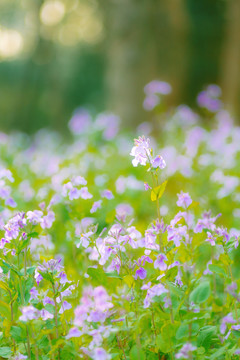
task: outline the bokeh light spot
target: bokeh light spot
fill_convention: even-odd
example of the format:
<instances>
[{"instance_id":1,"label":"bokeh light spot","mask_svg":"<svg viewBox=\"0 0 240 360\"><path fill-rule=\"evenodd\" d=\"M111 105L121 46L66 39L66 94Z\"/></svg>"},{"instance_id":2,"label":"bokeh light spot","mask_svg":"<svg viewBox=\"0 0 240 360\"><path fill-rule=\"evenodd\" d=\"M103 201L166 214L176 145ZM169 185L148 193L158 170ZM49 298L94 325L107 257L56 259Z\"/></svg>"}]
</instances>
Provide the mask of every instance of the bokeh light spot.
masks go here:
<instances>
[{"instance_id":1,"label":"bokeh light spot","mask_svg":"<svg viewBox=\"0 0 240 360\"><path fill-rule=\"evenodd\" d=\"M52 1L46 1L42 6L40 10L40 19L43 24L49 26L53 26L58 24L63 18L65 14L65 8L64 4L60 1L56 0Z\"/></svg>"}]
</instances>

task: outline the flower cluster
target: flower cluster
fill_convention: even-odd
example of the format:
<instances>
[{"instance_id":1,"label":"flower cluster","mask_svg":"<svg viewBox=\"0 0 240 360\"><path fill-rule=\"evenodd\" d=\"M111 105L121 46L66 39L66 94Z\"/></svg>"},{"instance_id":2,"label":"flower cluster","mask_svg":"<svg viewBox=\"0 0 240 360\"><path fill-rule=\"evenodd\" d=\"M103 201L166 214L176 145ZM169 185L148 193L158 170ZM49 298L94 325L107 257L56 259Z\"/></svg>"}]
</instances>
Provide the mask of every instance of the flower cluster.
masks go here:
<instances>
[{"instance_id":1,"label":"flower cluster","mask_svg":"<svg viewBox=\"0 0 240 360\"><path fill-rule=\"evenodd\" d=\"M1 159L0 180L0 240L0 342L0 358L41 360L54 358L58 360L85 359L101 360L122 359L190 359L195 360L216 359L237 359L239 355L240 320L239 221L240 186L239 174L240 134L220 100L220 88L212 85L204 90L197 99L202 111L215 125L206 129L201 126L201 116L184 105L169 111L167 124L161 124L163 134L160 149L151 135L151 123L142 123L136 131L144 134L131 143L127 135L116 136L119 130L119 118L112 114L102 113L94 119L85 109L77 109L70 120L69 128L73 135L72 144L62 144L60 136L42 131L35 135L30 145L23 141L20 134L0 136ZM171 92L171 86L165 82L154 81L146 85L144 107L156 114L164 112L163 97Z\"/></svg>"}]
</instances>

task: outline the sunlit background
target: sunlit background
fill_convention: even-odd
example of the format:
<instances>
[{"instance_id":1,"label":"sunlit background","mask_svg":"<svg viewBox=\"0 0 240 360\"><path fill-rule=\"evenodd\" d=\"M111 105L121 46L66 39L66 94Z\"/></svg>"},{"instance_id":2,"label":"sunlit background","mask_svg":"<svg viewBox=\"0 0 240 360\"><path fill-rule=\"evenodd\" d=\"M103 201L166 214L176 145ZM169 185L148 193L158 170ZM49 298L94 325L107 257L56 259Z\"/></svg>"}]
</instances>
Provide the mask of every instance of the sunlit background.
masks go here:
<instances>
[{"instance_id":1,"label":"sunlit background","mask_svg":"<svg viewBox=\"0 0 240 360\"><path fill-rule=\"evenodd\" d=\"M142 104L144 97L143 88L146 83L154 79L167 81L173 86L173 91L169 98L169 105L184 103L196 107L196 95L206 84L215 83L221 86L223 91L223 99L232 113L238 115L240 110L239 99L240 65L240 1L232 0L80 0L1 0L0 5L0 131L7 131L19 129L30 133L47 126L64 132L73 111L80 106L84 106L94 113L109 110L119 115L126 126L134 126L142 121L149 119L149 115L143 110Z\"/></svg>"}]
</instances>

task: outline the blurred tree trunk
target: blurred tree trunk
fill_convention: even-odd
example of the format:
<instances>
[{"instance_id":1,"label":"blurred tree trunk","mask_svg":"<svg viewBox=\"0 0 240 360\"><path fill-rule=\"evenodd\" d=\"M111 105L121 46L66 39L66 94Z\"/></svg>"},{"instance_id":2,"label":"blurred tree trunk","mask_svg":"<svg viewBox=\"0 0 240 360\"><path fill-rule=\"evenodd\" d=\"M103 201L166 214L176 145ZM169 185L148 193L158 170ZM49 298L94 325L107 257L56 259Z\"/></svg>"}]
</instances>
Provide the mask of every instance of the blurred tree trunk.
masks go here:
<instances>
[{"instance_id":1,"label":"blurred tree trunk","mask_svg":"<svg viewBox=\"0 0 240 360\"><path fill-rule=\"evenodd\" d=\"M170 83L173 85L173 93L171 99L174 104L178 104L180 102L185 101L185 81L187 73L189 50L188 36L189 30L189 21L187 9L185 0L167 0L166 3L166 9L169 14L170 19L169 20L172 33L171 40L168 45L172 60L170 61L168 65L170 68L168 70Z\"/></svg>"},{"instance_id":2,"label":"blurred tree trunk","mask_svg":"<svg viewBox=\"0 0 240 360\"><path fill-rule=\"evenodd\" d=\"M149 17L155 14L151 14L151 8L145 0L125 0L113 1L109 0L105 9L107 33L106 45L107 67L107 79L108 107L122 118L125 124L136 124L140 122L144 119L144 114L142 110L142 104L144 97L143 88L146 83L156 75L156 50L150 35L152 26L154 26L154 22L150 24L150 29L147 28ZM149 3L155 3L155 1L149 1Z\"/></svg>"},{"instance_id":3,"label":"blurred tree trunk","mask_svg":"<svg viewBox=\"0 0 240 360\"><path fill-rule=\"evenodd\" d=\"M187 103L193 106L196 106L196 94L203 89L202 88L210 83L219 83L219 77L221 69L222 44L225 25L225 10L227 1L211 0L202 0L198 1L194 0L186 0L190 23L189 41L188 74L186 80L186 87L188 91Z\"/></svg>"},{"instance_id":4,"label":"blurred tree trunk","mask_svg":"<svg viewBox=\"0 0 240 360\"><path fill-rule=\"evenodd\" d=\"M107 74L108 108L121 116L125 125L135 125L147 119L148 115L143 111L142 106L144 96L143 87L150 81L156 78L171 82L175 90L172 99L177 102L182 91L186 64L186 14L183 0L166 0L162 1L154 0L105 0L103 8L103 14L105 15L106 33Z\"/></svg>"},{"instance_id":5,"label":"blurred tree trunk","mask_svg":"<svg viewBox=\"0 0 240 360\"><path fill-rule=\"evenodd\" d=\"M228 0L227 5L227 19L225 41L223 52L222 76L221 83L223 91L223 99L229 109L233 114L237 112L239 105L239 99L240 67L240 0Z\"/></svg>"}]
</instances>

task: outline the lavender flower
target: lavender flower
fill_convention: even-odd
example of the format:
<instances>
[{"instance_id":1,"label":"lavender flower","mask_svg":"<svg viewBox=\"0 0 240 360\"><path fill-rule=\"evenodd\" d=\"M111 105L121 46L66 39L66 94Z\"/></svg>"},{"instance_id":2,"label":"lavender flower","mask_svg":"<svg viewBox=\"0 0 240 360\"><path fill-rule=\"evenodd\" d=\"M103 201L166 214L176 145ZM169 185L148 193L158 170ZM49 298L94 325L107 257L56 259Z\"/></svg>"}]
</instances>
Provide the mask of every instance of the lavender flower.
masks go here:
<instances>
[{"instance_id":1,"label":"lavender flower","mask_svg":"<svg viewBox=\"0 0 240 360\"><path fill-rule=\"evenodd\" d=\"M224 334L225 333L227 328L227 324L232 324L236 323L236 320L234 320L231 313L229 314L222 319L220 329L221 334Z\"/></svg>"},{"instance_id":2,"label":"lavender flower","mask_svg":"<svg viewBox=\"0 0 240 360\"><path fill-rule=\"evenodd\" d=\"M162 156L158 155L153 159L152 158L151 163L153 168L157 168L164 169L166 167L166 163Z\"/></svg>"},{"instance_id":3,"label":"lavender flower","mask_svg":"<svg viewBox=\"0 0 240 360\"><path fill-rule=\"evenodd\" d=\"M79 337L83 334L82 333L77 327L74 327L70 329L68 335L67 333L66 339L69 339L75 337Z\"/></svg>"},{"instance_id":4,"label":"lavender flower","mask_svg":"<svg viewBox=\"0 0 240 360\"><path fill-rule=\"evenodd\" d=\"M101 197L104 198L108 199L109 200L113 199L114 197L111 191L109 190L105 190L101 193Z\"/></svg>"},{"instance_id":5,"label":"lavender flower","mask_svg":"<svg viewBox=\"0 0 240 360\"><path fill-rule=\"evenodd\" d=\"M146 278L147 274L147 272L144 268L140 267L137 271L136 269L135 277L134 277L136 281L139 277L141 280L142 280Z\"/></svg>"},{"instance_id":6,"label":"lavender flower","mask_svg":"<svg viewBox=\"0 0 240 360\"><path fill-rule=\"evenodd\" d=\"M182 190L180 194L178 194L178 198L177 205L180 207L184 207L182 208L187 209L190 205L192 202L192 200L188 193L183 193Z\"/></svg>"},{"instance_id":7,"label":"lavender flower","mask_svg":"<svg viewBox=\"0 0 240 360\"><path fill-rule=\"evenodd\" d=\"M176 359L184 358L185 359L191 359L192 357L191 353L197 349L197 348L190 343L185 343L187 344L184 344L180 351L175 355Z\"/></svg>"},{"instance_id":8,"label":"lavender flower","mask_svg":"<svg viewBox=\"0 0 240 360\"><path fill-rule=\"evenodd\" d=\"M101 208L102 204L102 200L100 200L95 202L94 202L90 211L90 213L94 213L99 209Z\"/></svg>"},{"instance_id":9,"label":"lavender flower","mask_svg":"<svg viewBox=\"0 0 240 360\"><path fill-rule=\"evenodd\" d=\"M26 306L21 309L22 313L22 314L19 318L20 321L26 322L30 320L37 319L39 318L40 314L39 310L34 307L31 304L30 306Z\"/></svg>"},{"instance_id":10,"label":"lavender flower","mask_svg":"<svg viewBox=\"0 0 240 360\"><path fill-rule=\"evenodd\" d=\"M165 262L166 261L168 260L166 256L163 254L159 254L157 258L154 263L154 267L155 269L159 268L158 269L163 271L167 269L167 266Z\"/></svg>"},{"instance_id":11,"label":"lavender flower","mask_svg":"<svg viewBox=\"0 0 240 360\"><path fill-rule=\"evenodd\" d=\"M132 161L132 163L134 167L138 166L138 164L145 166L148 160L148 157L151 155L150 140L145 138L144 136L143 136L136 139L134 141L135 146L132 149L130 153L130 155L134 157L134 158Z\"/></svg>"}]
</instances>

